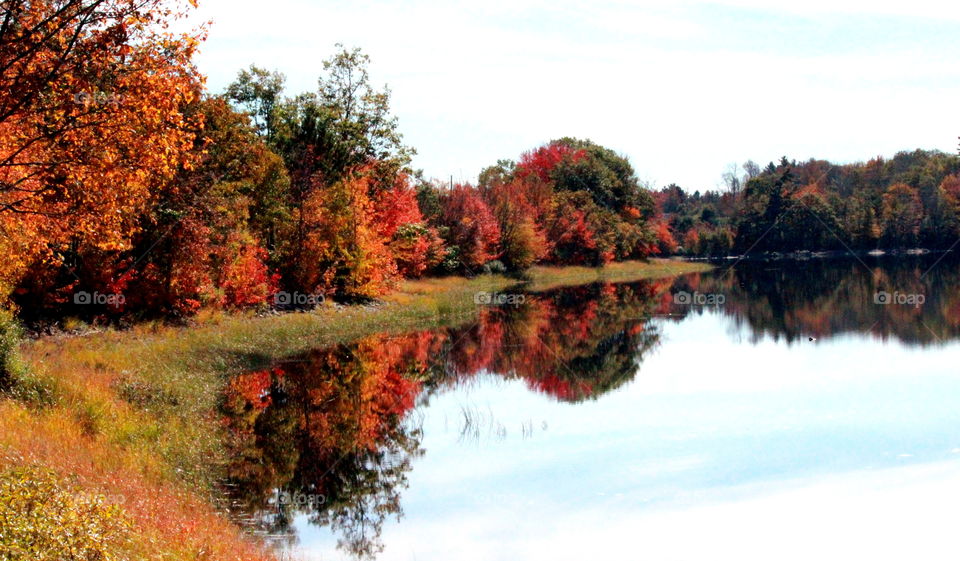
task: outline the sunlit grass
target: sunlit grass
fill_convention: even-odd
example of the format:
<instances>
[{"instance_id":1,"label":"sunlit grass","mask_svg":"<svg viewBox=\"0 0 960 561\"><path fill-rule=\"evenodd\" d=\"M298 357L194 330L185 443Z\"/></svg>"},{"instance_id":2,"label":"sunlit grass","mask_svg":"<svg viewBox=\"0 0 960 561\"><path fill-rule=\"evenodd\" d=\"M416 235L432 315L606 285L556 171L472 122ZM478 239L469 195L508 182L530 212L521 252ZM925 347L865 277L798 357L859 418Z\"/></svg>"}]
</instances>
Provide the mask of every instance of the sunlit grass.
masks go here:
<instances>
[{"instance_id":1,"label":"sunlit grass","mask_svg":"<svg viewBox=\"0 0 960 561\"><path fill-rule=\"evenodd\" d=\"M710 270L712 266L702 262L697 262L660 259L647 262L630 261L611 263L602 268L582 267L559 267L541 266L533 267L529 273L531 279L530 290L541 291L573 284L582 284L592 282L627 282Z\"/></svg>"}]
</instances>

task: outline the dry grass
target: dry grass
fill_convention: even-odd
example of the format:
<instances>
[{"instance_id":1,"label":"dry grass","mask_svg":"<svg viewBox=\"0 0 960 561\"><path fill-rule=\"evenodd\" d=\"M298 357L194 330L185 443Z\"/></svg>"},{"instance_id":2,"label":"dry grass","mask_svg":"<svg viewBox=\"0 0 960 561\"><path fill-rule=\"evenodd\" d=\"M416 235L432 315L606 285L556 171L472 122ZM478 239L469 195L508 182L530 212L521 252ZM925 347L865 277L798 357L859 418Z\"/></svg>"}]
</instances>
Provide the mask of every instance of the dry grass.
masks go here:
<instances>
[{"instance_id":1,"label":"dry grass","mask_svg":"<svg viewBox=\"0 0 960 561\"><path fill-rule=\"evenodd\" d=\"M107 504L116 506L133 527L123 551L111 551L114 559L148 560L157 559L195 559L232 561L270 559L268 555L214 510L204 496L159 475L164 471L161 465L149 466L137 453L90 436L68 410L60 408L32 411L15 402L7 401L0 405L0 470L18 466L41 466L58 474L86 497L99 497Z\"/></svg>"},{"instance_id":2,"label":"dry grass","mask_svg":"<svg viewBox=\"0 0 960 561\"><path fill-rule=\"evenodd\" d=\"M629 261L612 263L602 268L580 267L562 267L538 266L531 269L529 273L531 279L530 290L541 291L564 286L597 282L628 282L646 279L668 277L686 273L703 272L712 269L711 265L701 262L660 259L655 259L648 262Z\"/></svg>"}]
</instances>

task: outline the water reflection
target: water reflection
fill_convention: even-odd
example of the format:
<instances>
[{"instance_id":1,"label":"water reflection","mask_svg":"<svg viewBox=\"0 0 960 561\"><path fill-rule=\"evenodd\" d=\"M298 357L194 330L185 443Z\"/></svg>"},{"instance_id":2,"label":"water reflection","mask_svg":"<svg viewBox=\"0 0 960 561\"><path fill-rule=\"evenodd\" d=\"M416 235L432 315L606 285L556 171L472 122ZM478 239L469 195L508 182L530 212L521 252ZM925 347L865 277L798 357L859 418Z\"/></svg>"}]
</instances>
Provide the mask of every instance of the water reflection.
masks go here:
<instances>
[{"instance_id":1,"label":"water reflection","mask_svg":"<svg viewBox=\"0 0 960 561\"><path fill-rule=\"evenodd\" d=\"M892 337L911 345L924 345L944 343L960 336L960 269L956 256L931 255L913 257L791 261L749 261L737 263L732 269L722 267L715 272L685 276L677 281L671 291L675 294L682 291L724 295L725 303L714 311L731 317L738 328L746 330L753 341L768 337L789 342L856 333L869 333L885 340ZM682 314L707 311L704 307L672 305L673 311Z\"/></svg>"},{"instance_id":2,"label":"water reflection","mask_svg":"<svg viewBox=\"0 0 960 561\"><path fill-rule=\"evenodd\" d=\"M400 421L413 406L420 387L408 362L396 354L396 347L385 347L373 338L350 345L315 351L269 370L239 375L229 382L225 404L234 460L229 469L229 486L233 500L248 514L247 524L272 537L292 536L291 523L296 515L307 514L312 523L331 527L339 536L339 547L357 557L371 557L381 549L378 539L384 519L401 513L399 490L405 485L412 458L420 454L420 433Z\"/></svg>"},{"instance_id":3,"label":"water reflection","mask_svg":"<svg viewBox=\"0 0 960 561\"><path fill-rule=\"evenodd\" d=\"M230 380L224 404L234 460L227 485L236 504L246 513L245 524L272 537L291 537L291 522L297 515L306 514L314 524L329 526L339 535L339 547L356 557L371 558L382 549L379 537L385 518L402 515L399 492L405 486L412 459L421 454L419 429L403 420L419 399L424 404L432 394L461 383L485 371L524 380L531 389L568 403L594 398L629 381L636 372L636 363L657 341L657 331L648 320L660 294L667 294L668 282L627 285L594 285L526 299L520 306L483 308L476 323L462 328L418 332L400 336L372 336L351 344L314 351L268 370L242 374Z\"/></svg>"},{"instance_id":4,"label":"water reflection","mask_svg":"<svg viewBox=\"0 0 960 561\"><path fill-rule=\"evenodd\" d=\"M857 333L885 340L893 338L914 346L940 344L960 336L960 297L956 290L960 269L952 259L934 265L936 257L882 261L743 262L731 269L666 281L593 285L530 295L520 305L482 308L475 323L463 327L366 338L351 344L313 351L267 370L243 374L229 381L224 402L225 422L232 436L228 486L244 525L287 544L296 541L293 520L306 516L312 524L329 528L336 535L339 549L352 557L372 559L384 548L381 537L385 521L403 516L401 497L416 458L424 454L422 430L411 411L429 407L432 397L456 390L481 375L521 381L531 390L560 403L592 402L634 380L649 353L660 344L663 326L707 313L726 318L754 344L766 338L791 343ZM722 306L696 306L677 299L678 293L722 294ZM923 305L877 303L879 292L924 295ZM465 430L477 420L464 413Z\"/></svg>"}]
</instances>

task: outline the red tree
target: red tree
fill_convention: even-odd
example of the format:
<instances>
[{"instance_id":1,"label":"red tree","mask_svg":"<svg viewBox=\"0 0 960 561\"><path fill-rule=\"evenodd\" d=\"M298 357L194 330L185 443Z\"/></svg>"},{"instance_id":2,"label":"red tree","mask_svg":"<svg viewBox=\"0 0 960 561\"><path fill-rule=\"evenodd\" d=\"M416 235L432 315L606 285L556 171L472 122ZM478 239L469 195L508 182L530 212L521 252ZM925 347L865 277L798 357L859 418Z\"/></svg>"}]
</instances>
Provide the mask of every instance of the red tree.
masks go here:
<instances>
[{"instance_id":1,"label":"red tree","mask_svg":"<svg viewBox=\"0 0 960 561\"><path fill-rule=\"evenodd\" d=\"M523 154L516 169L516 176L521 180L526 179L532 175L544 182L551 182L551 173L556 166L566 159L575 162L585 156L586 152L581 149L574 149L564 144L552 143Z\"/></svg>"},{"instance_id":2,"label":"red tree","mask_svg":"<svg viewBox=\"0 0 960 561\"><path fill-rule=\"evenodd\" d=\"M497 221L490 208L474 187L469 185L457 185L441 195L441 222L448 230L448 243L458 251L461 264L468 269L475 269L498 257L501 232Z\"/></svg>"}]
</instances>

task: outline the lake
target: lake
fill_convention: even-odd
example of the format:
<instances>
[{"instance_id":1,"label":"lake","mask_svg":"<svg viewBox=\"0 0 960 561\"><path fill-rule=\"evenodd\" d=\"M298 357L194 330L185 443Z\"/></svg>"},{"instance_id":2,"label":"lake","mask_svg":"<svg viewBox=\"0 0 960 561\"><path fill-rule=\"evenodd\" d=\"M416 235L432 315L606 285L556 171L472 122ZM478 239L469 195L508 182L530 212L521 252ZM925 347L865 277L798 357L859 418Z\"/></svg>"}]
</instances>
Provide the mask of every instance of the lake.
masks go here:
<instances>
[{"instance_id":1,"label":"lake","mask_svg":"<svg viewBox=\"0 0 960 561\"><path fill-rule=\"evenodd\" d=\"M955 258L918 257L724 262L712 273L633 283L591 285L540 293L479 294L479 317L457 328L368 337L352 344L316 350L265 370L236 376L229 384L223 408L234 458L227 483L237 521L292 559L460 560L645 558L654 560L725 559L953 559L960 498L960 265Z\"/></svg>"}]
</instances>

